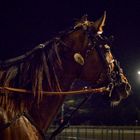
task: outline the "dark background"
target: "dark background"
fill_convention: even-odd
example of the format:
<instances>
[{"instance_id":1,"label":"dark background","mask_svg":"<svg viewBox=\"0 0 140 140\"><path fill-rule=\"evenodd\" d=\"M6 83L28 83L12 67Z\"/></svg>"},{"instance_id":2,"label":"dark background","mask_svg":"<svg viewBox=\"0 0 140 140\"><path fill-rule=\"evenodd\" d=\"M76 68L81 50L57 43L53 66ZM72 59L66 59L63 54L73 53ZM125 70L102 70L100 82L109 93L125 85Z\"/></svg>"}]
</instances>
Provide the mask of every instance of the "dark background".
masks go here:
<instances>
[{"instance_id":1,"label":"dark background","mask_svg":"<svg viewBox=\"0 0 140 140\"><path fill-rule=\"evenodd\" d=\"M85 14L88 14L90 20L94 21L102 15L105 10L107 11L107 17L106 24L104 28L104 34L108 35L114 35L115 38L112 49L116 57L121 63L121 65L125 72L132 86L133 93L134 93L131 97L131 103L133 102L134 106L131 111L133 112L133 109L139 110L140 106L140 76L138 76L137 71L140 70L140 40L139 36L140 28L139 30L140 20L140 1L138 0L87 0L83 1L77 0L47 0L31 1L19 1L18 2L12 1L1 1L0 6L0 60L3 60L20 55L33 48L37 45L49 39L53 36L59 31L66 29L74 24L74 20L80 18ZM134 112L136 113L133 117L134 120L139 119L137 113L139 112Z\"/></svg>"}]
</instances>

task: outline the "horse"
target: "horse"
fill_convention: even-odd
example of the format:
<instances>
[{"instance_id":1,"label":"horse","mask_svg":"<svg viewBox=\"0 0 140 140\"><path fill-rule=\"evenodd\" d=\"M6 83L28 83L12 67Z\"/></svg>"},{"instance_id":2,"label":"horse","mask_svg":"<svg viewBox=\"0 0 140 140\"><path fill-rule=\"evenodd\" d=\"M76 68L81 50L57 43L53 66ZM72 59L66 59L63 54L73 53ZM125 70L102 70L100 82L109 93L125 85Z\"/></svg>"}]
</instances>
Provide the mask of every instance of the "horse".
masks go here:
<instances>
[{"instance_id":1,"label":"horse","mask_svg":"<svg viewBox=\"0 0 140 140\"><path fill-rule=\"evenodd\" d=\"M87 16L82 17L81 20L77 21L74 26L67 31L63 31L57 36L46 42L37 46L30 51L18 57L3 61L0 62L0 140L45 140L44 132L46 132L52 121L55 117L64 101L65 97L69 95L69 93L82 93L89 92L90 95L94 91L104 92L108 97L112 105L117 105L121 100L126 98L130 95L131 87L118 61L113 56L110 48L111 44L110 39L102 35L106 17L106 11L103 16L94 22L87 19ZM79 83L79 81L84 83L76 92L73 87ZM93 90L101 88L105 86L104 90Z\"/></svg>"}]
</instances>

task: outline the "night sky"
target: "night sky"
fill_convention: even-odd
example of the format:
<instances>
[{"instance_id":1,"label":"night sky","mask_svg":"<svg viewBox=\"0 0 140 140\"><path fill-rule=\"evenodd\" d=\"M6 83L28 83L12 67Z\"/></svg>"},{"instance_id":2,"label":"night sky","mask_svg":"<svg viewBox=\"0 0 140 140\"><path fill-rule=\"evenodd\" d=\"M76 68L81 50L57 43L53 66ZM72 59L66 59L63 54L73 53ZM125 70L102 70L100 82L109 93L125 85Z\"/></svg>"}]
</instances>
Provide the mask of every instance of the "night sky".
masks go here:
<instances>
[{"instance_id":1,"label":"night sky","mask_svg":"<svg viewBox=\"0 0 140 140\"><path fill-rule=\"evenodd\" d=\"M104 34L108 36L113 34L115 38L112 49L115 56L120 61L121 65L125 72L128 78L132 85L133 91L140 91L140 78L138 79L137 70L140 70L140 40L139 36L140 28L139 30L140 20L140 0L128 0L130 1L122 0L87 0L83 1L77 0L51 0L45 1L41 0L35 1L31 1L21 1L17 2L11 1L6 1L0 4L0 59L3 60L13 57L17 56L24 53L39 44L49 39L59 31L66 29L74 24L74 20L79 18L85 14L88 14L90 20L94 21L102 15L105 10L107 11L107 17L106 24L104 28Z\"/></svg>"}]
</instances>

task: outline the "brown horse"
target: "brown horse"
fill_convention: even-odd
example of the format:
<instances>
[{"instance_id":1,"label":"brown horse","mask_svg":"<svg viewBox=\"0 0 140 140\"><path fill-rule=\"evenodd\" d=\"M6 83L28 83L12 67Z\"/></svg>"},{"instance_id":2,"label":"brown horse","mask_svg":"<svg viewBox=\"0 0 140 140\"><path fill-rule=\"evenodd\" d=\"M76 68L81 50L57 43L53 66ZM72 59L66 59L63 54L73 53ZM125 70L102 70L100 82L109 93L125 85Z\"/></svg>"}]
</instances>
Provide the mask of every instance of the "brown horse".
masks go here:
<instances>
[{"instance_id":1,"label":"brown horse","mask_svg":"<svg viewBox=\"0 0 140 140\"><path fill-rule=\"evenodd\" d=\"M73 29L69 30L62 33L58 36L47 42L38 46L26 54L13 59L8 60L0 63L0 134L0 140L40 140L45 139L42 132L45 132L56 115L63 102L65 98L66 94L65 95L60 91L64 91L64 92L73 90L73 86L77 84L79 80L85 83L81 88L87 87L87 90L93 88L98 88L105 86L109 96L110 100L113 105L118 104L121 100L129 95L130 90L130 86L128 82L116 60L111 53L109 43L109 39L101 35L103 31L102 28L105 22L106 14L104 14L100 19L95 22L88 21L86 16L76 23ZM43 91L48 91L52 92L52 95L48 94L44 94ZM58 93L53 95L54 92L58 92ZM28 91L27 93L22 91Z\"/></svg>"}]
</instances>

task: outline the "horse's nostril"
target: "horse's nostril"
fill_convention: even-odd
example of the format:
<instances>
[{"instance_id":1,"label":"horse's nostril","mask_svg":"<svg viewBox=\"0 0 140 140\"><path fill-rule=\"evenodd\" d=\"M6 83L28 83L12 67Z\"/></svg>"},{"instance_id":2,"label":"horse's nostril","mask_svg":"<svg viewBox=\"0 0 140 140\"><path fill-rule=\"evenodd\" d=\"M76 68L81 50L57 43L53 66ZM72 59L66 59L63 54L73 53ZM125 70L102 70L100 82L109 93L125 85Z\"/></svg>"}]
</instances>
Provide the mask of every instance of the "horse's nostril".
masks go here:
<instances>
[{"instance_id":1,"label":"horse's nostril","mask_svg":"<svg viewBox=\"0 0 140 140\"><path fill-rule=\"evenodd\" d=\"M127 97L131 94L131 87L129 83L127 83L125 87L126 91Z\"/></svg>"},{"instance_id":2,"label":"horse's nostril","mask_svg":"<svg viewBox=\"0 0 140 140\"><path fill-rule=\"evenodd\" d=\"M131 87L129 83L127 83L126 86L126 92L127 90L130 94L131 90Z\"/></svg>"},{"instance_id":3,"label":"horse's nostril","mask_svg":"<svg viewBox=\"0 0 140 140\"><path fill-rule=\"evenodd\" d=\"M125 93L125 96L128 97L128 96L131 92L131 87L129 83L122 83L121 89L122 88L121 90L124 91L121 93Z\"/></svg>"}]
</instances>

